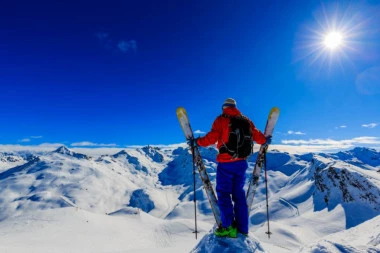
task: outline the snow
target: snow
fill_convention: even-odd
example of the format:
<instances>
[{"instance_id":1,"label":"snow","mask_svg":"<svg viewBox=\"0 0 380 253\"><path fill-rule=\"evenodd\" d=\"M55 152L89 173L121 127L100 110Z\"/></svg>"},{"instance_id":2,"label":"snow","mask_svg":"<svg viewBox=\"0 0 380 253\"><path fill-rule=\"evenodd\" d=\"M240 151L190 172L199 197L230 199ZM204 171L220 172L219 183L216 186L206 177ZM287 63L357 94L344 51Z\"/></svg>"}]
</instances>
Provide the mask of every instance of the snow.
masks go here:
<instances>
[{"instance_id":1,"label":"snow","mask_svg":"<svg viewBox=\"0 0 380 253\"><path fill-rule=\"evenodd\" d=\"M357 226L350 229L339 232L326 236L314 243L303 248L300 252L311 252L315 253L326 252L380 252L380 215L374 218Z\"/></svg>"},{"instance_id":2,"label":"snow","mask_svg":"<svg viewBox=\"0 0 380 253\"><path fill-rule=\"evenodd\" d=\"M0 173L9 169L23 164L26 162L22 157L15 155L11 153L0 153Z\"/></svg>"},{"instance_id":3,"label":"snow","mask_svg":"<svg viewBox=\"0 0 380 253\"><path fill-rule=\"evenodd\" d=\"M198 241L194 238L194 203L192 158L185 144L167 146L132 147L121 149L99 150L82 154L79 149L72 150L65 147L55 147L49 150L33 149L8 150L0 153L0 252L10 253L33 252L81 252L109 253L124 252L323 252L380 252L380 153L372 149L360 148L335 153L297 154L273 150L268 155L268 186L271 235L268 239L264 177L262 173L250 218L250 232L248 237L239 234L238 239L218 238L213 235L214 219L203 187L197 175L196 192L197 196ZM209 176L215 186L216 160L214 147L201 150ZM246 174L249 178L256 158L254 154L249 160L250 167Z\"/></svg>"},{"instance_id":4,"label":"snow","mask_svg":"<svg viewBox=\"0 0 380 253\"><path fill-rule=\"evenodd\" d=\"M68 207L70 208L51 209L42 211L25 213L25 214L3 222L0 231L0 252L8 253L13 252L37 252L41 253L62 252L80 252L84 253L117 252L170 252L170 250L175 253L178 248L182 248L182 252L189 252L193 244L193 240L187 235L191 225L189 221L179 222L172 222L160 220L142 212L137 214L118 216L111 216L89 212L78 208Z\"/></svg>"},{"instance_id":5,"label":"snow","mask_svg":"<svg viewBox=\"0 0 380 253\"><path fill-rule=\"evenodd\" d=\"M244 253L257 252L255 253L265 252L259 241L253 235L245 236L238 233L237 238L221 238L214 235L213 232L215 230L211 230L208 234L205 235L202 239L194 248L190 253L218 253L239 252Z\"/></svg>"}]
</instances>

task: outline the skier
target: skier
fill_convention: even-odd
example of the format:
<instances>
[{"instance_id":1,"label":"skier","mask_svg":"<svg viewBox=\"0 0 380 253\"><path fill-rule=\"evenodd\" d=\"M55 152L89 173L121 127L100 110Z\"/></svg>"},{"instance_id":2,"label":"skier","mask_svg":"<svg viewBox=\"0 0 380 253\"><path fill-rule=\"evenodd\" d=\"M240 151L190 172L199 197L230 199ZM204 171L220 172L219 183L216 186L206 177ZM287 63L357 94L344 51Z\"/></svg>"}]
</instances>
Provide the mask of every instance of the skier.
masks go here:
<instances>
[{"instance_id":1,"label":"skier","mask_svg":"<svg viewBox=\"0 0 380 253\"><path fill-rule=\"evenodd\" d=\"M248 209L245 195L244 186L246 177L245 174L248 167L247 157L241 158L236 158L232 156L227 152L221 151L221 147L225 146L229 139L231 117L237 117L242 116L241 112L237 109L235 99L229 98L224 101L222 108L223 114L217 117L213 123L211 130L203 137L188 140L189 145L195 145L205 147L216 143L219 151L217 158L218 165L216 179L216 190L218 198L218 205L220 209L222 224L223 226L214 231L214 235L223 237L226 236L234 238L237 236L237 232L247 236L248 234ZM271 141L271 137L265 137L255 126L252 121L245 117L249 122L252 133L252 139L259 144L268 145Z\"/></svg>"}]
</instances>

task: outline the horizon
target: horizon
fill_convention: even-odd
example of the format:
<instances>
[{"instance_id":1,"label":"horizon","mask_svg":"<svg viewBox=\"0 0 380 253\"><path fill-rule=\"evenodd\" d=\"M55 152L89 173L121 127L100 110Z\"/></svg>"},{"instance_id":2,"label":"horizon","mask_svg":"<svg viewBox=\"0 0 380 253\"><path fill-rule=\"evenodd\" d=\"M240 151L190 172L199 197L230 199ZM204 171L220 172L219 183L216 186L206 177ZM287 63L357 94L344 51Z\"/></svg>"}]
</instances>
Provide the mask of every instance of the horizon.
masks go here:
<instances>
[{"instance_id":1,"label":"horizon","mask_svg":"<svg viewBox=\"0 0 380 253\"><path fill-rule=\"evenodd\" d=\"M253 121L259 130L264 131L267 114L275 105L281 110L272 143L285 150L335 150L361 146L380 150L380 20L380 2L366 1L311 1L301 2L293 0L285 2L258 1L233 3L229 1L208 2L196 1L189 3L170 1L165 4L149 1L137 2L113 1L103 4L85 1L61 3L6 2L0 11L0 31L5 35L0 44L0 82L2 89L0 96L0 147L41 146L45 148L62 144L71 148L122 148L132 146L180 145L185 139L175 114L176 107L186 107L196 137L208 132L214 119L220 114L223 101L229 97L236 99L238 108Z\"/></svg>"},{"instance_id":2,"label":"horizon","mask_svg":"<svg viewBox=\"0 0 380 253\"><path fill-rule=\"evenodd\" d=\"M164 149L175 149L180 147L184 148L188 147L186 143L182 143L165 145L134 145L122 147L70 147L63 144L55 143L57 144L39 145L4 145L0 144L0 153L4 153L33 152L40 153L53 152L62 147L64 147L72 151L90 156L113 155L124 150L133 150L146 147L150 147ZM268 151L269 152L276 152L294 154L324 154L322 153L331 154L341 152L351 151L357 148L363 148L380 152L380 148L359 146L341 147L336 147L318 146L320 147L312 146L300 146L278 145L270 145ZM255 145L252 155L259 151L260 145ZM200 149L204 149L202 146Z\"/></svg>"}]
</instances>

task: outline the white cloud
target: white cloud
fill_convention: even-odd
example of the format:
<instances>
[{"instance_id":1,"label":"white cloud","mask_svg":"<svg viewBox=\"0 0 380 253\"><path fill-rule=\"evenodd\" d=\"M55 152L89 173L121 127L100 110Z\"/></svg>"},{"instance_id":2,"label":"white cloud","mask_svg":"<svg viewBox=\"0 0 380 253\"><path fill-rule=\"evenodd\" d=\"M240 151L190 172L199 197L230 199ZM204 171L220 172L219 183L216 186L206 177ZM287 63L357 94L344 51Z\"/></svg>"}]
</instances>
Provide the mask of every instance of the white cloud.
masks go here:
<instances>
[{"instance_id":1,"label":"white cloud","mask_svg":"<svg viewBox=\"0 0 380 253\"><path fill-rule=\"evenodd\" d=\"M105 40L109 37L108 33L102 32L96 32L94 35L102 42Z\"/></svg>"},{"instance_id":2,"label":"white cloud","mask_svg":"<svg viewBox=\"0 0 380 253\"><path fill-rule=\"evenodd\" d=\"M369 128L374 128L379 124L375 123L370 123L368 124L363 124L362 127Z\"/></svg>"},{"instance_id":3,"label":"white cloud","mask_svg":"<svg viewBox=\"0 0 380 253\"><path fill-rule=\"evenodd\" d=\"M116 144L111 144L97 143L86 141L82 141L84 142L76 142L71 144L71 146L76 147L115 147L118 145Z\"/></svg>"},{"instance_id":4,"label":"white cloud","mask_svg":"<svg viewBox=\"0 0 380 253\"><path fill-rule=\"evenodd\" d=\"M291 135L295 134L293 135L305 135L307 134L300 131L295 131L289 130L287 133L287 134Z\"/></svg>"},{"instance_id":5,"label":"white cloud","mask_svg":"<svg viewBox=\"0 0 380 253\"><path fill-rule=\"evenodd\" d=\"M44 137L42 136L32 136L19 140L19 142L26 143L27 142L31 142L33 138L34 139L40 139Z\"/></svg>"},{"instance_id":6,"label":"white cloud","mask_svg":"<svg viewBox=\"0 0 380 253\"><path fill-rule=\"evenodd\" d=\"M200 134L201 135L206 133L200 130L196 130L195 132L194 130L194 134Z\"/></svg>"},{"instance_id":7,"label":"white cloud","mask_svg":"<svg viewBox=\"0 0 380 253\"><path fill-rule=\"evenodd\" d=\"M324 139L295 140L281 140L282 145L271 145L269 149L276 149L285 152L295 153L318 152L335 152L337 151L351 149L358 146L366 147L375 149L380 150L380 137L363 136L350 139L340 140L335 140L330 138Z\"/></svg>"},{"instance_id":8,"label":"white cloud","mask_svg":"<svg viewBox=\"0 0 380 253\"><path fill-rule=\"evenodd\" d=\"M49 152L54 150L61 146L64 146L64 144L60 143L43 143L39 145L28 145L8 144L4 144L6 145L0 144L0 152L12 152L29 151L34 150L32 151L41 152Z\"/></svg>"},{"instance_id":9,"label":"white cloud","mask_svg":"<svg viewBox=\"0 0 380 253\"><path fill-rule=\"evenodd\" d=\"M282 140L281 143L287 145L315 145L331 147L339 147L343 148L352 147L356 145L368 144L375 145L380 145L380 138L376 137L364 136L362 137L358 137L346 140L321 139L298 140Z\"/></svg>"},{"instance_id":10,"label":"white cloud","mask_svg":"<svg viewBox=\"0 0 380 253\"><path fill-rule=\"evenodd\" d=\"M117 46L120 51L124 53L126 53L131 50L136 53L137 51L137 44L135 40L126 41L122 40L121 42L120 40Z\"/></svg>"},{"instance_id":11,"label":"white cloud","mask_svg":"<svg viewBox=\"0 0 380 253\"><path fill-rule=\"evenodd\" d=\"M42 136L30 136L30 138L35 139L39 139L44 137Z\"/></svg>"},{"instance_id":12,"label":"white cloud","mask_svg":"<svg viewBox=\"0 0 380 253\"><path fill-rule=\"evenodd\" d=\"M65 146L65 144L59 143L41 143L43 144L39 144L38 147L45 148L57 148L63 146Z\"/></svg>"},{"instance_id":13,"label":"white cloud","mask_svg":"<svg viewBox=\"0 0 380 253\"><path fill-rule=\"evenodd\" d=\"M291 145L334 145L339 143L339 141L335 141L331 139L324 139L326 140L320 139L310 139L308 140L282 140L281 142L282 144Z\"/></svg>"},{"instance_id":14,"label":"white cloud","mask_svg":"<svg viewBox=\"0 0 380 253\"><path fill-rule=\"evenodd\" d=\"M380 144L380 139L379 137L375 137L363 136L365 137L361 137L353 138L352 141L355 142L366 144Z\"/></svg>"},{"instance_id":15,"label":"white cloud","mask_svg":"<svg viewBox=\"0 0 380 253\"><path fill-rule=\"evenodd\" d=\"M104 32L97 32L93 34L98 40L100 42L101 46L108 50L113 50L116 52L120 52L125 53L132 52L136 53L137 51L137 44L136 40L118 40L120 41L116 43L117 39L113 39L108 33Z\"/></svg>"},{"instance_id":16,"label":"white cloud","mask_svg":"<svg viewBox=\"0 0 380 253\"><path fill-rule=\"evenodd\" d=\"M286 152L294 154L314 153L327 152L333 152L339 150L341 150L341 148L330 148L332 147L327 148L324 146L301 145L298 146L288 145L275 144L269 146L269 150L277 150L282 152Z\"/></svg>"}]
</instances>

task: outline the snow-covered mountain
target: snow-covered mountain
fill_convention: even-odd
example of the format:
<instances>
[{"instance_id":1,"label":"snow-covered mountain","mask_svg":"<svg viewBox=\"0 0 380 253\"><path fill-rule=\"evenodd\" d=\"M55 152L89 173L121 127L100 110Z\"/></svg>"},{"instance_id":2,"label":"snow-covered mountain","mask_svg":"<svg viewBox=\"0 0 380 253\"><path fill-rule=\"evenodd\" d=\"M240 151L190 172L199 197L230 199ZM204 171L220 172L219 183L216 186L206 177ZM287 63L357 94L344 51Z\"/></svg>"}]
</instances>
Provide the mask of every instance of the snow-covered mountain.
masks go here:
<instances>
[{"instance_id":1,"label":"snow-covered mountain","mask_svg":"<svg viewBox=\"0 0 380 253\"><path fill-rule=\"evenodd\" d=\"M215 238L212 233L214 220L202 184L197 176L196 190L199 237L204 237L199 241L193 240L194 212L193 171L192 158L184 144L178 146L127 148L112 155L89 156L63 147L44 153L29 152L21 154L11 150L0 155L0 236L0 252L23 252L31 247L37 252L59 252L232 252L340 252L380 252L380 153L372 149L360 148L332 154L292 154L271 150L267 156L271 240L268 240L264 177L259 185L250 219L250 234L249 238L223 239ZM216 164L215 157L217 152L214 148L200 149L208 172L215 187ZM59 240L76 242L63 245L58 249L50 243ZM256 155L249 158L250 168L247 172L247 178L251 175ZM56 238L50 233L56 226L60 227ZM346 241L346 235L356 240ZM77 237L73 238L73 231L78 231ZM134 233L141 233L140 237Z\"/></svg>"},{"instance_id":2,"label":"snow-covered mountain","mask_svg":"<svg viewBox=\"0 0 380 253\"><path fill-rule=\"evenodd\" d=\"M26 160L19 156L12 153L0 153L0 173L8 169L25 163L26 161Z\"/></svg>"}]
</instances>

